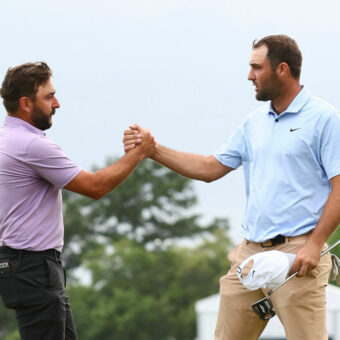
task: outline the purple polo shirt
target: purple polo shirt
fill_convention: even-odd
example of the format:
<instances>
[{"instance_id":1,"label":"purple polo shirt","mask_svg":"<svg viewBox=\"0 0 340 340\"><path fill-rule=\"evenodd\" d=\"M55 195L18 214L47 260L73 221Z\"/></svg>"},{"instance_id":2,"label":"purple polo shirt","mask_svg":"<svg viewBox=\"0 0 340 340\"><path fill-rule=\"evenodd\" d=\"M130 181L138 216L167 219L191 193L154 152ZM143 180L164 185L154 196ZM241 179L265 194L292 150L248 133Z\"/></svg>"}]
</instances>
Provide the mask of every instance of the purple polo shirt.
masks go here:
<instances>
[{"instance_id":1,"label":"purple polo shirt","mask_svg":"<svg viewBox=\"0 0 340 340\"><path fill-rule=\"evenodd\" d=\"M63 246L64 227L63 222L61 189L80 173L82 169L69 160L58 146L46 137L44 132L20 119L7 116L5 122L0 131L0 245L5 245L17 249L24 249L38 251L53 248L61 251Z\"/></svg>"}]
</instances>

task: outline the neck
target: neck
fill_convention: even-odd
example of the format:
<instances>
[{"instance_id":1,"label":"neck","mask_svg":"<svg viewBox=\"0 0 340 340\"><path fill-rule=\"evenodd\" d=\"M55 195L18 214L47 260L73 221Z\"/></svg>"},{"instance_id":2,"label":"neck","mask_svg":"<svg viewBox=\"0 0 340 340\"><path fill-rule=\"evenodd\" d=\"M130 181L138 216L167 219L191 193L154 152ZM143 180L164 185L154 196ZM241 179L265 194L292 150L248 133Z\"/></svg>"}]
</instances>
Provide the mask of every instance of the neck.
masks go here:
<instances>
[{"instance_id":1,"label":"neck","mask_svg":"<svg viewBox=\"0 0 340 340\"><path fill-rule=\"evenodd\" d=\"M17 111L19 112L13 113L7 112L8 116L11 117L17 118L22 120L32 125L33 125L32 122L27 115L23 114L22 113L22 112Z\"/></svg>"},{"instance_id":2,"label":"neck","mask_svg":"<svg viewBox=\"0 0 340 340\"><path fill-rule=\"evenodd\" d=\"M300 91L301 90L301 86L298 80L294 80L284 85L280 94L272 100L272 105L278 115L286 110L297 95Z\"/></svg>"}]
</instances>

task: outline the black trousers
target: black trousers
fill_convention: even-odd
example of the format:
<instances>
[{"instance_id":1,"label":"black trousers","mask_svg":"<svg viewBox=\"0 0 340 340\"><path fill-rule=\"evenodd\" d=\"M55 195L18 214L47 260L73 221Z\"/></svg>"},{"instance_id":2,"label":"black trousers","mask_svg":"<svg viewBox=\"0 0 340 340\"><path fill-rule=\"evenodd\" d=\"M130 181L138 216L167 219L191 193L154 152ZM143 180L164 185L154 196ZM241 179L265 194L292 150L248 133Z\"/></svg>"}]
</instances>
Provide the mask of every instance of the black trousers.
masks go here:
<instances>
[{"instance_id":1,"label":"black trousers","mask_svg":"<svg viewBox=\"0 0 340 340\"><path fill-rule=\"evenodd\" d=\"M73 319L72 313L67 295L65 291L66 281L65 271L58 257L58 252L54 251L32 252L15 250L7 247L0 247L0 292L4 305L8 308L14 309L16 314L20 335L22 340L77 340L77 336Z\"/></svg>"}]
</instances>

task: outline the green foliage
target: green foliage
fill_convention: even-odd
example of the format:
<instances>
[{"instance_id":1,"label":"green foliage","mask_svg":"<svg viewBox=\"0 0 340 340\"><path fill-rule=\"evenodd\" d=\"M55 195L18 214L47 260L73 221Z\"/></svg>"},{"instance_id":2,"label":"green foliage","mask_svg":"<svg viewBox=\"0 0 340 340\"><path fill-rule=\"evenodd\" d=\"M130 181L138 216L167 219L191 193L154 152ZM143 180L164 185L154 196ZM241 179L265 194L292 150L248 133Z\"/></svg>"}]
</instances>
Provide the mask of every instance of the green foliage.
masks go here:
<instances>
[{"instance_id":1,"label":"green foliage","mask_svg":"<svg viewBox=\"0 0 340 340\"><path fill-rule=\"evenodd\" d=\"M75 282L68 290L80 339L123 340L192 340L195 336L196 330L194 305L197 300L217 292L219 284L219 277L225 273L228 267L226 255L231 243L227 236L228 224L227 219L216 219L206 226L199 222L200 215L190 213L190 209L197 203L191 180L176 174L149 160L144 160L124 184L98 201L92 200L64 191L65 244L63 256L68 269L76 268L82 263L90 271L92 278L91 286L85 287ZM177 240L184 239L192 239L193 246L188 249L175 245ZM107 164L111 164L114 160L108 160ZM196 244L201 237L201 245Z\"/></svg>"},{"instance_id":2,"label":"green foliage","mask_svg":"<svg viewBox=\"0 0 340 340\"><path fill-rule=\"evenodd\" d=\"M10 332L4 339L5 340L20 340L21 338L18 330L14 330Z\"/></svg>"},{"instance_id":3,"label":"green foliage","mask_svg":"<svg viewBox=\"0 0 340 340\"><path fill-rule=\"evenodd\" d=\"M340 227L338 226L335 231L334 231L330 237L327 242L329 246L330 245L334 243L340 239ZM334 254L336 254L340 259L340 245L336 246L331 252Z\"/></svg>"},{"instance_id":4,"label":"green foliage","mask_svg":"<svg viewBox=\"0 0 340 340\"><path fill-rule=\"evenodd\" d=\"M327 241L328 245L331 245L340 239L340 227L338 226L336 230L335 230ZM340 245L339 245L332 250L331 249L331 253L335 254L339 259L340 257ZM336 282L330 280L330 283L336 285Z\"/></svg>"},{"instance_id":5,"label":"green foliage","mask_svg":"<svg viewBox=\"0 0 340 340\"><path fill-rule=\"evenodd\" d=\"M21 338L15 336L17 336L18 335L16 330L17 326L15 315L13 310L6 309L3 304L1 300L0 303L0 339L3 340L16 340Z\"/></svg>"},{"instance_id":6,"label":"green foliage","mask_svg":"<svg viewBox=\"0 0 340 340\"><path fill-rule=\"evenodd\" d=\"M215 223L205 226L199 223L200 216L196 214L188 214L188 210L196 204L197 199L192 186L192 181L169 170L150 160L144 160L127 180L120 186L100 200L92 200L67 191L63 191L63 198L65 233L65 243L63 253L63 258L67 269L79 266L82 261L84 251L95 248L101 244L108 244L126 237L144 245L159 241L189 237L212 231L217 227ZM111 164L114 160L107 160L107 164Z\"/></svg>"},{"instance_id":7,"label":"green foliage","mask_svg":"<svg viewBox=\"0 0 340 340\"><path fill-rule=\"evenodd\" d=\"M226 255L231 246L227 233L229 227L227 219L216 219L205 225L200 222L200 215L194 214L190 210L197 202L191 180L176 174L149 160L142 162L132 175L123 184L100 200L92 200L63 190L63 204L65 231L65 243L62 256L68 275L68 292L79 336L83 340L194 340L196 332L196 326L194 305L197 300L217 292L219 284L219 277L228 270ZM13 312L1 307L0 312L0 340L17 340L18 336L16 323ZM92 280L88 286L71 275L82 266L91 274ZM178 241L184 239L192 245L188 248L180 247ZM110 160L106 163L111 164L114 160Z\"/></svg>"},{"instance_id":8,"label":"green foliage","mask_svg":"<svg viewBox=\"0 0 340 340\"><path fill-rule=\"evenodd\" d=\"M107 340L191 340L195 338L196 329L194 303L199 299L217 292L219 277L225 273L228 268L228 264L226 260L226 252L231 245L224 229L219 229L210 239L206 239L202 244L190 249L176 246L172 246L164 250L158 250L148 251L140 244L133 240L124 239L113 244L114 252L109 252L103 247L92 250L87 253L86 267L91 271L93 278L93 283L92 287L73 286L70 290L70 298L80 338L84 340L96 339Z\"/></svg>"}]
</instances>

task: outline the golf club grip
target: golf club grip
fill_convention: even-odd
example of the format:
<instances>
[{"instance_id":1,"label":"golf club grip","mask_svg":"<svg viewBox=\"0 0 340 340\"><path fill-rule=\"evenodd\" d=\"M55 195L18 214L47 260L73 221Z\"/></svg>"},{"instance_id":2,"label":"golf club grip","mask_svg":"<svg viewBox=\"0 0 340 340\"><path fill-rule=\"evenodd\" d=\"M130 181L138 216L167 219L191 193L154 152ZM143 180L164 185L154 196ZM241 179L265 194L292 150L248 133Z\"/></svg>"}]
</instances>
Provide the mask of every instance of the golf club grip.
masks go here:
<instances>
[{"instance_id":1,"label":"golf club grip","mask_svg":"<svg viewBox=\"0 0 340 340\"><path fill-rule=\"evenodd\" d=\"M287 278L282 282L278 285L269 291L268 293L269 297L273 292L279 288L288 281L294 277L299 273L297 272L296 272ZM320 257L321 257L332 249L336 247L340 242L340 240L339 240L334 243L334 244L330 246L322 252L321 251Z\"/></svg>"}]
</instances>

